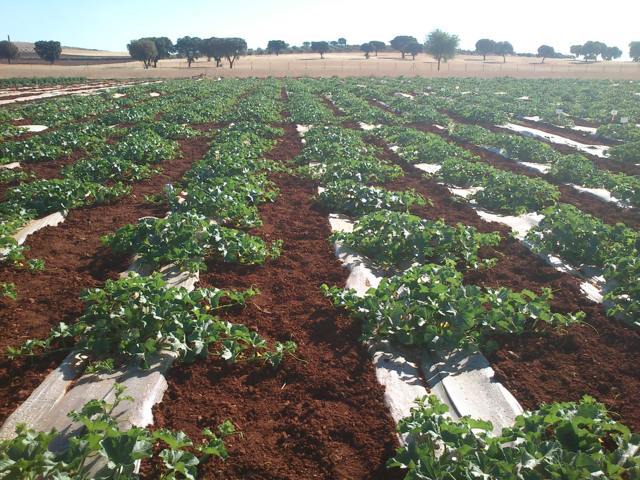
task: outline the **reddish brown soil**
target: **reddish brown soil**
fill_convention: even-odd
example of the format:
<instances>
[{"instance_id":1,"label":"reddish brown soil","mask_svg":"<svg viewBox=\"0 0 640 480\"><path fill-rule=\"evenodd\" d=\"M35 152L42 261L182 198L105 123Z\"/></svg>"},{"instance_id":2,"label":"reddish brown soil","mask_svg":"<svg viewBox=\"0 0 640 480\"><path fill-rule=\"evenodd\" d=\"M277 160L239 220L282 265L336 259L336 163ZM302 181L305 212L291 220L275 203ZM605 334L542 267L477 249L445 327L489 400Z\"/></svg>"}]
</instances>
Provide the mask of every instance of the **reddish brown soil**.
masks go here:
<instances>
[{"instance_id":1,"label":"reddish brown soil","mask_svg":"<svg viewBox=\"0 0 640 480\"><path fill-rule=\"evenodd\" d=\"M243 435L229 439L230 456L225 462L209 461L200 470L201 478L246 479L353 479L398 478L399 472L387 471L385 464L397 445L393 423L382 400L383 388L377 383L369 354L359 341L360 326L335 309L319 290L322 283L344 285L347 272L336 259L328 240L330 229L326 214L315 208L312 198L317 191L315 183L286 175L275 175L273 179L281 190L275 203L262 206L260 210L264 225L255 232L269 240L284 239L284 249L281 258L258 267L209 264L208 271L201 274L201 285L231 288L259 287L261 294L243 311L228 316L229 320L246 324L268 338L281 341L292 339L298 343L298 359L288 358L277 371L250 365L230 366L216 359L173 369L169 372L169 387L163 402L154 409L157 426L183 430L196 439L201 430L231 418ZM284 161L298 154L300 146L294 127L286 126L286 136L268 157ZM146 478L157 478L157 471L146 465Z\"/></svg>"},{"instance_id":2,"label":"reddish brown soil","mask_svg":"<svg viewBox=\"0 0 640 480\"><path fill-rule=\"evenodd\" d=\"M595 304L586 299L579 289L579 282L570 275L561 273L550 267L518 241L509 237L509 230L503 225L483 221L471 207L453 197L446 188L428 179L411 167L405 167L405 177L388 184L387 188L397 190L412 188L433 201L433 206L414 208L414 213L425 218L442 218L449 223L462 222L483 232L498 230L504 239L495 249L485 249L485 256L499 259L497 265L489 270L475 270L466 274L466 281L491 287L504 286L517 290L528 289L538 292L544 287L551 288L554 294L552 305L555 311L567 313L581 310L587 314L585 324L568 328L565 332L544 328L539 332L517 337L506 336L498 339L501 347L495 352L487 354L498 377L525 408L534 409L543 402L576 400L586 393L603 402L630 427L636 431L640 430L640 413L637 408L637 400L640 396L640 332L624 326L606 316L601 305ZM400 164L399 157L386 149L384 156Z\"/></svg>"},{"instance_id":3,"label":"reddish brown soil","mask_svg":"<svg viewBox=\"0 0 640 480\"><path fill-rule=\"evenodd\" d=\"M134 185L132 195L111 204L71 211L64 223L57 227L49 227L39 231L29 237L26 243L30 249L27 256L45 260L45 271L32 273L13 269L5 265L0 265L0 282L15 282L19 300L0 299L0 325L5 332L0 339L0 421L4 420L31 392L43 379L50 370L58 365L65 353L29 360L8 361L4 354L6 347L19 345L29 338L44 338L48 333L50 328L61 321L72 323L82 313L82 305L78 296L84 289L99 286L108 278L114 278L128 266L129 259L116 257L100 244L100 237L126 224L136 222L141 216L152 215L159 216L165 213L167 207L147 204L144 197L149 194L160 194L165 184L180 179L193 162L201 157L208 149L208 139L198 138L181 142L183 157L163 164L164 172L144 182Z\"/></svg>"},{"instance_id":4,"label":"reddish brown soil","mask_svg":"<svg viewBox=\"0 0 640 480\"><path fill-rule=\"evenodd\" d=\"M492 165L497 168L534 178L542 178L556 185L561 193L560 202L569 203L609 224L623 223L631 228L640 228L640 212L636 209L622 208L613 203L604 201L595 196L585 192L580 192L568 185L556 183L544 175L492 152L486 150L466 141L454 139L444 132L429 124L415 123L410 126L419 130L436 134L447 140L458 144L481 158L484 162Z\"/></svg>"}]
</instances>

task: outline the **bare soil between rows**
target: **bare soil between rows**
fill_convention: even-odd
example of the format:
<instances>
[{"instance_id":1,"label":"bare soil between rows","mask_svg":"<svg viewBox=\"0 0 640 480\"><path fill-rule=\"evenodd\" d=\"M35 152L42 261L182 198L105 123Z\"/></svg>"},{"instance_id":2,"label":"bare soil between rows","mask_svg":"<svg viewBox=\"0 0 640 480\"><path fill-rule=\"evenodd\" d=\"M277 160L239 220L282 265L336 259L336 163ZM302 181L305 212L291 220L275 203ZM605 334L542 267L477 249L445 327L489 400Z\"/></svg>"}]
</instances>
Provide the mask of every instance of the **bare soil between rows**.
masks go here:
<instances>
[{"instance_id":1,"label":"bare soil between rows","mask_svg":"<svg viewBox=\"0 0 640 480\"><path fill-rule=\"evenodd\" d=\"M8 346L18 346L29 338L46 338L51 328L60 322L73 323L84 310L78 295L85 289L101 286L107 279L114 278L129 265L129 258L119 258L101 244L100 237L128 223L135 223L140 217L149 215L160 216L166 212L166 206L147 203L144 195L161 194L165 184L180 179L190 166L208 150L209 139L205 137L181 141L182 157L162 164L163 172L146 181L133 185L132 194L111 204L70 211L64 223L56 227L47 227L29 236L26 243L29 249L26 256L45 260L45 271L31 272L0 265L0 282L15 282L19 299L15 301L5 298L0 299L0 325L5 333L0 339L0 421L4 421L31 393L52 369L56 368L67 353L63 351L53 354L9 361L4 353Z\"/></svg>"},{"instance_id":2,"label":"bare soil between rows","mask_svg":"<svg viewBox=\"0 0 640 480\"><path fill-rule=\"evenodd\" d=\"M490 287L504 286L516 290L529 289L539 293L543 287L551 288L554 295L552 306L555 311L566 313L580 311L587 313L585 323L560 331L544 326L539 331L520 336L495 337L500 346L495 352L485 352L496 373L496 379L502 382L526 409L533 409L546 402L579 400L585 393L608 405L614 415L635 431L640 430L640 414L637 407L637 400L640 396L640 332L607 317L602 306L587 299L579 288L579 281L570 275L558 272L529 250L519 241L510 237L510 230L505 225L484 221L466 202L455 197L445 187L426 177L414 168L404 164L405 176L384 186L394 190L412 188L433 202L433 206L415 207L412 212L422 217L433 219L442 218L449 224L459 223L476 227L480 232L499 231L503 239L495 249L483 248L483 257L498 259L497 265L491 269L469 271L464 277L467 282ZM385 148L384 157L400 165L403 161L395 154Z\"/></svg>"},{"instance_id":3,"label":"bare soil between rows","mask_svg":"<svg viewBox=\"0 0 640 480\"><path fill-rule=\"evenodd\" d=\"M377 382L370 356L359 340L360 326L334 307L321 293L320 285L324 283L343 286L348 273L337 260L328 239L331 232L326 213L317 208L311 198L318 192L316 183L284 174L272 176L281 192L274 203L263 205L260 210L264 225L253 232L268 240L284 239L283 256L262 266L251 267L210 263L206 272L201 273L200 285L239 289L257 286L261 292L244 310L227 315L230 321L244 323L273 341L294 340L298 345L298 359L288 358L278 370L245 364L231 366L217 359L172 368L168 374L169 387L162 402L153 410L157 426L183 430L194 438L200 438L200 430L231 419L243 435L228 440L230 455L226 461L209 461L198 470L202 478L247 479L362 479L401 478L401 472L388 470L384 465L397 446L394 424L383 401L384 388ZM286 162L298 154L301 145L293 126L286 125L286 135L267 157ZM159 465L146 465L145 478L157 478Z\"/></svg>"}]
</instances>

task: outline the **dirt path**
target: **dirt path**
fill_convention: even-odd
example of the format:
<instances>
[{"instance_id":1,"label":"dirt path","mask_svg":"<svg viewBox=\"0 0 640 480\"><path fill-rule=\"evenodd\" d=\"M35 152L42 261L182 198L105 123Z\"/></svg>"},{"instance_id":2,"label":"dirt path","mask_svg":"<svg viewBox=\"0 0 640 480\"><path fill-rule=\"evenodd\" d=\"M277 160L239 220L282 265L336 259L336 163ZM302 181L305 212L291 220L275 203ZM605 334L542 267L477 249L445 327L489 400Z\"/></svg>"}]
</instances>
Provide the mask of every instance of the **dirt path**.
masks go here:
<instances>
[{"instance_id":1,"label":"dirt path","mask_svg":"<svg viewBox=\"0 0 640 480\"><path fill-rule=\"evenodd\" d=\"M164 171L148 180L134 185L132 195L123 198L110 205L102 205L91 208L72 210L63 224L41 230L30 236L26 243L30 249L27 253L28 257L45 260L45 270L41 272L18 271L5 265L0 265L0 282L15 282L19 300L0 299L0 326L5 332L0 339L0 421L4 420L31 392L44 378L49 371L57 366L66 353L54 354L36 358L10 361L3 355L7 346L16 346L31 338L44 338L52 327L62 321L72 324L82 312L82 304L79 299L80 292L87 288L98 287L108 278L113 278L128 267L128 258L114 258L112 253L101 245L100 237L128 223L135 223L140 217L148 215L162 216L166 211L166 206L149 204L145 200L145 195L162 193L165 184L180 179L194 161L198 160L208 149L209 138L204 137L180 141L183 157L161 164Z\"/></svg>"},{"instance_id":2,"label":"dirt path","mask_svg":"<svg viewBox=\"0 0 640 480\"><path fill-rule=\"evenodd\" d=\"M247 308L230 316L230 320L247 324L272 340L293 340L297 342L302 361L288 358L279 370L261 369L253 365L229 366L216 359L173 369L169 372L169 387L164 400L154 411L157 426L181 429L198 439L201 429L231 418L243 435L229 440L230 456L225 462L209 462L199 470L202 478L245 479L353 479L398 478L398 472L388 472L384 464L396 448L395 427L382 400L383 388L377 383L369 354L359 341L360 327L334 308L329 300L323 297L319 288L322 283L344 285L347 272L336 259L328 239L330 231L326 213L317 209L312 199L318 189L315 183L284 174L272 176L281 193L274 203L264 205L259 209L264 226L254 232L269 240L284 239L283 255L277 260L257 267L211 264L201 276L201 285L230 288L258 287L262 293ZM292 160L302 146L293 127L286 126L286 135L267 157L282 161ZM146 478L156 478L155 473L148 469Z\"/></svg>"}]
</instances>

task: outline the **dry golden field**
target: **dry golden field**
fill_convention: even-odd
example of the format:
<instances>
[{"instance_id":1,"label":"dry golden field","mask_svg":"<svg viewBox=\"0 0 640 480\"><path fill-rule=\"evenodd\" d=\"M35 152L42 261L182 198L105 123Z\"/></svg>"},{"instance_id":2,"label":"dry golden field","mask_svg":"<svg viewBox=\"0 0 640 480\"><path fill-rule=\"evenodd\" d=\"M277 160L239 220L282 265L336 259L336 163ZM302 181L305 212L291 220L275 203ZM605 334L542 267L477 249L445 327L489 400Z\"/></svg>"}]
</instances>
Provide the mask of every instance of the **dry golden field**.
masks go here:
<instances>
[{"instance_id":1,"label":"dry golden field","mask_svg":"<svg viewBox=\"0 0 640 480\"><path fill-rule=\"evenodd\" d=\"M162 60L156 69L144 69L141 62L75 65L56 65L30 64L0 65L0 78L23 76L31 77L46 76L85 76L92 79L157 77L162 78L181 78L205 73L207 77L223 77L310 76L314 77L337 76L420 76L428 77L443 76L495 77L506 76L525 78L607 78L640 80L640 64L629 62L600 62L587 64L570 60L547 59L543 65L539 58L509 57L504 64L501 57L488 57L485 63L479 56L460 56L442 65L440 73L432 57L420 54L414 62L409 58L403 61L397 52L387 52L368 60L356 53L328 53L323 60L316 54L299 54L248 56L239 59L232 70L226 66L217 69L214 63L201 58L188 69L185 59Z\"/></svg>"}]
</instances>

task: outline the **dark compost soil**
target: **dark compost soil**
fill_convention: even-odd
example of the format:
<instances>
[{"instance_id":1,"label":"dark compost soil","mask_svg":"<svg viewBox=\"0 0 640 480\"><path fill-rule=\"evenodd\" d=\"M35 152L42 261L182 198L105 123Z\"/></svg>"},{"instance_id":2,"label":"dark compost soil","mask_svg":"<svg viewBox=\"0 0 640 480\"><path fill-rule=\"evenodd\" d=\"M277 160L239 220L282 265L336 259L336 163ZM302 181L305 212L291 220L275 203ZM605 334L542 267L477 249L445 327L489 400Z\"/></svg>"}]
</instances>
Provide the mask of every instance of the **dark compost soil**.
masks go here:
<instances>
[{"instance_id":1,"label":"dark compost soil","mask_svg":"<svg viewBox=\"0 0 640 480\"><path fill-rule=\"evenodd\" d=\"M166 206L147 204L144 195L161 193L165 184L180 179L193 162L201 158L208 148L208 138L201 137L181 142L182 157L162 164L163 172L146 181L134 185L132 194L108 205L103 205L70 211L64 223L56 227L48 227L29 236L26 243L29 248L27 257L45 260L45 271L39 272L17 270L6 265L0 265L0 282L15 282L19 299L15 301L4 298L0 299L0 324L4 332L0 340L0 421L4 420L59 363L66 353L62 352L30 359L26 358L10 361L4 356L6 347L19 345L29 338L44 338L52 327L62 321L72 324L83 310L79 295L84 289L100 286L106 279L114 278L128 267L129 258L116 258L111 251L100 244L100 237L128 223L135 223L140 217L149 215L160 216L166 212Z\"/></svg>"},{"instance_id":2,"label":"dark compost soil","mask_svg":"<svg viewBox=\"0 0 640 480\"><path fill-rule=\"evenodd\" d=\"M244 323L268 338L281 341L292 339L297 343L299 360L289 357L277 371L254 365L228 365L214 358L194 365L173 367L168 375L169 387L162 403L155 407L154 417L158 426L183 430L196 439L203 427L212 427L230 418L243 434L228 440L230 455L226 462L210 461L199 470L202 478L247 479L297 479L306 478L343 479L398 478L399 472L386 470L385 463L397 446L394 424L383 402L383 389L376 380L370 356L359 340L360 326L335 308L320 292L321 283L343 285L348 273L336 259L329 241L330 229L326 214L316 208L312 199L318 189L315 183L283 174L272 176L281 193L274 203L263 205L260 210L264 225L254 232L269 240L284 239L283 253L279 259L258 267L212 264L201 275L201 285L229 288L259 287L261 293L243 311L228 315L231 321ZM294 128L288 125L285 136L268 157L286 162L298 153L301 145ZM156 478L156 466L146 465L146 478Z\"/></svg>"}]
</instances>

